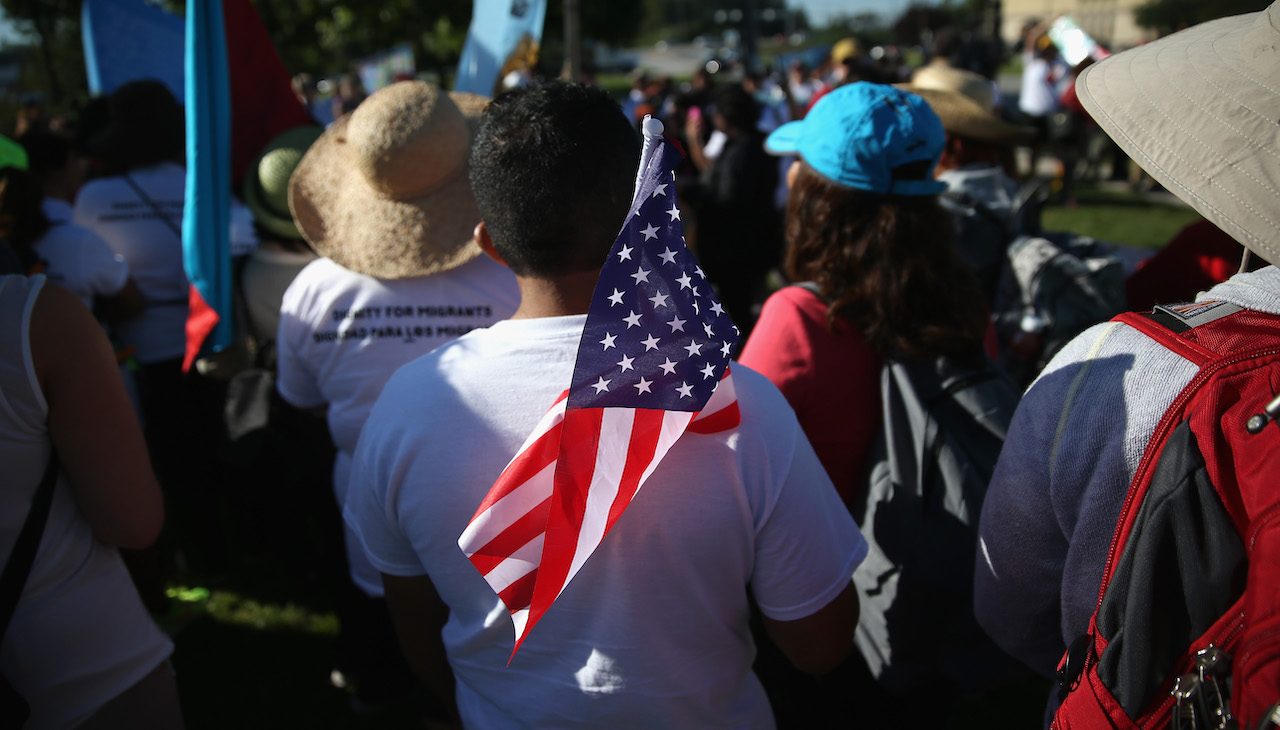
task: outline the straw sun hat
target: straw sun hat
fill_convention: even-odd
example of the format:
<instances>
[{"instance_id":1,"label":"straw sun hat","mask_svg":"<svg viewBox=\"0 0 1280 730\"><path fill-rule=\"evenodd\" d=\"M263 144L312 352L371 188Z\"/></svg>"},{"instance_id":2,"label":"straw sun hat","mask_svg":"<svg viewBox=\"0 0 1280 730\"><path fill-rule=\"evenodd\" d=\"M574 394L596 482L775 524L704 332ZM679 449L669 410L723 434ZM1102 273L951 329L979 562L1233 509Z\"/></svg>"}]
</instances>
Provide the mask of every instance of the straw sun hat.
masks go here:
<instances>
[{"instance_id":1,"label":"straw sun hat","mask_svg":"<svg viewBox=\"0 0 1280 730\"><path fill-rule=\"evenodd\" d=\"M1087 68L1077 82L1078 97L1092 116L1111 137L1159 183L1195 208L1199 213L1267 261L1280 264L1280 2L1276 0L1264 11L1211 21L1112 56Z\"/></svg>"},{"instance_id":2,"label":"straw sun hat","mask_svg":"<svg viewBox=\"0 0 1280 730\"><path fill-rule=\"evenodd\" d=\"M300 232L318 253L351 270L377 278L396 279L435 274L453 269L475 258L481 252L471 236L480 217L468 180L468 157L475 126L487 100L471 94L448 94L426 82L404 81L390 85L367 98L354 111L336 120L310 148L289 180L289 205Z\"/></svg>"},{"instance_id":3,"label":"straw sun hat","mask_svg":"<svg viewBox=\"0 0 1280 730\"><path fill-rule=\"evenodd\" d=\"M999 144L1025 144L1035 136L1035 129L1009 123L996 114L994 91L992 83L977 73L931 63L916 71L909 84L899 84L901 88L923 97L940 117L947 132L964 137Z\"/></svg>"}]
</instances>

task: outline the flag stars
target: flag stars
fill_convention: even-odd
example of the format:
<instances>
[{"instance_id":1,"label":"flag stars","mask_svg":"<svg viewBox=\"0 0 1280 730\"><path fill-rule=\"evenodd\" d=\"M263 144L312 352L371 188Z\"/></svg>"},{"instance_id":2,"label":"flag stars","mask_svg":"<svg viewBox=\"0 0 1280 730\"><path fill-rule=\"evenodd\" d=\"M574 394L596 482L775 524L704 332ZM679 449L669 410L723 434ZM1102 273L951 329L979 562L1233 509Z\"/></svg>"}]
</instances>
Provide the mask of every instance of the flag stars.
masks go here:
<instances>
[{"instance_id":1,"label":"flag stars","mask_svg":"<svg viewBox=\"0 0 1280 730\"><path fill-rule=\"evenodd\" d=\"M591 387L595 388L597 394L604 392L608 392L608 386L611 381L600 377L596 383L591 385Z\"/></svg>"},{"instance_id":2,"label":"flag stars","mask_svg":"<svg viewBox=\"0 0 1280 730\"><path fill-rule=\"evenodd\" d=\"M671 217L671 221L681 220L680 215L680 211L674 203L671 208L666 211Z\"/></svg>"},{"instance_id":3,"label":"flag stars","mask_svg":"<svg viewBox=\"0 0 1280 730\"><path fill-rule=\"evenodd\" d=\"M704 330L708 338L712 338L714 335L712 326L708 323L704 323Z\"/></svg>"},{"instance_id":4,"label":"flag stars","mask_svg":"<svg viewBox=\"0 0 1280 730\"><path fill-rule=\"evenodd\" d=\"M648 227L639 231L645 236L645 240L656 239L657 237L658 228L651 223L650 223Z\"/></svg>"},{"instance_id":5,"label":"flag stars","mask_svg":"<svg viewBox=\"0 0 1280 730\"><path fill-rule=\"evenodd\" d=\"M722 343L721 352L724 357L729 357L731 353L732 349L732 344L726 341Z\"/></svg>"},{"instance_id":6,"label":"flag stars","mask_svg":"<svg viewBox=\"0 0 1280 730\"><path fill-rule=\"evenodd\" d=\"M686 271L676 280L680 285L682 290L688 288L692 289L692 280Z\"/></svg>"},{"instance_id":7,"label":"flag stars","mask_svg":"<svg viewBox=\"0 0 1280 730\"><path fill-rule=\"evenodd\" d=\"M611 348L615 347L616 335L606 333L605 338L600 341L606 351Z\"/></svg>"},{"instance_id":8,"label":"flag stars","mask_svg":"<svg viewBox=\"0 0 1280 730\"><path fill-rule=\"evenodd\" d=\"M668 246L659 256L662 260L664 264L670 264L674 265L675 263L676 252L671 251Z\"/></svg>"},{"instance_id":9,"label":"flag stars","mask_svg":"<svg viewBox=\"0 0 1280 730\"><path fill-rule=\"evenodd\" d=\"M703 271L699 266L695 266L695 272L698 277L705 280L705 275Z\"/></svg>"},{"instance_id":10,"label":"flag stars","mask_svg":"<svg viewBox=\"0 0 1280 730\"><path fill-rule=\"evenodd\" d=\"M699 355L701 350L702 345L697 344L695 341L691 340L690 345L683 347L689 352L688 356L691 357L695 355Z\"/></svg>"},{"instance_id":11,"label":"flag stars","mask_svg":"<svg viewBox=\"0 0 1280 730\"><path fill-rule=\"evenodd\" d=\"M683 381L679 387L678 385L676 389L679 393L681 398L688 397L692 397L692 386Z\"/></svg>"},{"instance_id":12,"label":"flag stars","mask_svg":"<svg viewBox=\"0 0 1280 730\"><path fill-rule=\"evenodd\" d=\"M641 315L640 315L632 310L629 316L622 318L627 323L628 329L634 326L639 326L640 324Z\"/></svg>"},{"instance_id":13,"label":"flag stars","mask_svg":"<svg viewBox=\"0 0 1280 730\"><path fill-rule=\"evenodd\" d=\"M665 307L669 306L668 300L668 296L660 292L649 299L653 304L654 308L661 307Z\"/></svg>"},{"instance_id":14,"label":"flag stars","mask_svg":"<svg viewBox=\"0 0 1280 730\"><path fill-rule=\"evenodd\" d=\"M618 251L619 261L631 260L631 253L634 249L631 247L624 244Z\"/></svg>"},{"instance_id":15,"label":"flag stars","mask_svg":"<svg viewBox=\"0 0 1280 730\"><path fill-rule=\"evenodd\" d=\"M717 301L712 303L711 310L715 315L719 316L724 314L724 310L721 304Z\"/></svg>"},{"instance_id":16,"label":"flag stars","mask_svg":"<svg viewBox=\"0 0 1280 730\"><path fill-rule=\"evenodd\" d=\"M648 283L648 276L650 272L641 267L634 273L630 275L635 281L637 285L642 282Z\"/></svg>"},{"instance_id":17,"label":"flag stars","mask_svg":"<svg viewBox=\"0 0 1280 730\"><path fill-rule=\"evenodd\" d=\"M686 320L682 320L677 316L672 320L667 323L670 326L673 333L677 331L683 331Z\"/></svg>"},{"instance_id":18,"label":"flag stars","mask_svg":"<svg viewBox=\"0 0 1280 730\"><path fill-rule=\"evenodd\" d=\"M651 393L650 387L653 382L641 377L638 383L634 384L634 386L637 390L637 395L644 393Z\"/></svg>"},{"instance_id":19,"label":"flag stars","mask_svg":"<svg viewBox=\"0 0 1280 730\"><path fill-rule=\"evenodd\" d=\"M669 357L666 358L664 363L660 364L659 366L665 373L669 375L673 375L676 368L676 363L672 362Z\"/></svg>"},{"instance_id":20,"label":"flag stars","mask_svg":"<svg viewBox=\"0 0 1280 730\"><path fill-rule=\"evenodd\" d=\"M646 352L650 350L657 349L658 347L659 340L651 334L649 334L648 338L642 341L641 344L645 345L645 350Z\"/></svg>"},{"instance_id":21,"label":"flag stars","mask_svg":"<svg viewBox=\"0 0 1280 730\"><path fill-rule=\"evenodd\" d=\"M617 364L623 372L634 369L633 364L634 358L624 355L621 361L620 360Z\"/></svg>"},{"instance_id":22,"label":"flag stars","mask_svg":"<svg viewBox=\"0 0 1280 730\"><path fill-rule=\"evenodd\" d=\"M659 183L655 188L651 197L666 196L667 183Z\"/></svg>"},{"instance_id":23,"label":"flag stars","mask_svg":"<svg viewBox=\"0 0 1280 730\"><path fill-rule=\"evenodd\" d=\"M610 302L610 306L613 306L622 304L623 293L615 288L612 294L608 298Z\"/></svg>"},{"instance_id":24,"label":"flag stars","mask_svg":"<svg viewBox=\"0 0 1280 730\"><path fill-rule=\"evenodd\" d=\"M707 363L705 367L700 371L705 379L715 376L715 368L711 363Z\"/></svg>"}]
</instances>

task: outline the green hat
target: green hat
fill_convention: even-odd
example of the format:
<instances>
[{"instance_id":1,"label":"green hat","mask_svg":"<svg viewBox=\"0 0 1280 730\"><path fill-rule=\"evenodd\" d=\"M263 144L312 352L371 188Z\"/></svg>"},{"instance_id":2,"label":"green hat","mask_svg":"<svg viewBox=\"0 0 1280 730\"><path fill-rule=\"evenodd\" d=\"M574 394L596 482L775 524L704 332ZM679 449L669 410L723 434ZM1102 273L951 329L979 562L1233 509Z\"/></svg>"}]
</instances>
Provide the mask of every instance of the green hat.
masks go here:
<instances>
[{"instance_id":1,"label":"green hat","mask_svg":"<svg viewBox=\"0 0 1280 730\"><path fill-rule=\"evenodd\" d=\"M324 130L316 125L290 129L278 135L269 142L252 165L244 179L244 200L258 223L267 230L277 235L292 239L303 239L302 235L295 224L288 203L289 178L313 142L318 139Z\"/></svg>"},{"instance_id":2,"label":"green hat","mask_svg":"<svg viewBox=\"0 0 1280 730\"><path fill-rule=\"evenodd\" d=\"M23 170L28 170L28 155L24 148L18 143L13 140L0 135L0 168L11 167Z\"/></svg>"}]
</instances>

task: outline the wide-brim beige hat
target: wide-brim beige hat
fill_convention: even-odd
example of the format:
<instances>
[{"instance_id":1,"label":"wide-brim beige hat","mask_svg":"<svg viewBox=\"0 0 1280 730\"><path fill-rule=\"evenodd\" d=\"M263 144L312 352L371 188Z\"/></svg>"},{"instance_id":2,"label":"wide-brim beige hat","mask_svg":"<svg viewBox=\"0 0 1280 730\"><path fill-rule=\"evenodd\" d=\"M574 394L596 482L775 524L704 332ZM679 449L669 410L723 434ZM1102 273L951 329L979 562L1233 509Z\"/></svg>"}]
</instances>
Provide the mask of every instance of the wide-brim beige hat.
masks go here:
<instances>
[{"instance_id":1,"label":"wide-brim beige hat","mask_svg":"<svg viewBox=\"0 0 1280 730\"><path fill-rule=\"evenodd\" d=\"M1158 182L1196 209L1199 213L1270 263L1280 263L1280 0L1276 1L1264 11L1207 22L1167 37L1112 56L1087 68L1077 81L1077 95L1092 116L1116 143Z\"/></svg>"},{"instance_id":2,"label":"wide-brim beige hat","mask_svg":"<svg viewBox=\"0 0 1280 730\"><path fill-rule=\"evenodd\" d=\"M481 218L468 180L468 159L475 126L487 100L471 94L451 95L426 82L404 81L392 84L367 98L353 111L335 121L308 150L289 181L289 206L299 230L318 253L353 271L382 279L397 279L441 273L459 266L480 255L472 233Z\"/></svg>"},{"instance_id":3,"label":"wide-brim beige hat","mask_svg":"<svg viewBox=\"0 0 1280 730\"><path fill-rule=\"evenodd\" d=\"M995 88L991 81L974 72L956 68L936 60L914 71L909 83L899 86L926 99L942 121L947 132L969 138L997 144L1013 145L1030 143L1036 133L1035 128L1013 124L1000 117L995 106Z\"/></svg>"},{"instance_id":4,"label":"wide-brim beige hat","mask_svg":"<svg viewBox=\"0 0 1280 730\"><path fill-rule=\"evenodd\" d=\"M919 87L913 84L897 84L900 88L921 96L939 117L947 133L1000 145L1014 145L1028 143L1036 135L1033 128L1012 124L998 117L961 92Z\"/></svg>"}]
</instances>

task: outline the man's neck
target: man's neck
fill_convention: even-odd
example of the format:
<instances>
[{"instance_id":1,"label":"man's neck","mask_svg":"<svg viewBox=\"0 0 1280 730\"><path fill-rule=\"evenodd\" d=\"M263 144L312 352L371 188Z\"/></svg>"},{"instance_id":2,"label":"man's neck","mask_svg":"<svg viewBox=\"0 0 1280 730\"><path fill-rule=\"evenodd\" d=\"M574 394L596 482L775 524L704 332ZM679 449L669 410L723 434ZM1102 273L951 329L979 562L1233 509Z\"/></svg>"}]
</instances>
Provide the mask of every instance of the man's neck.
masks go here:
<instances>
[{"instance_id":1,"label":"man's neck","mask_svg":"<svg viewBox=\"0 0 1280 730\"><path fill-rule=\"evenodd\" d=\"M521 294L521 304L511 319L524 319L582 314L587 313L599 274L597 270L568 274L549 279L518 276L517 281Z\"/></svg>"}]
</instances>

